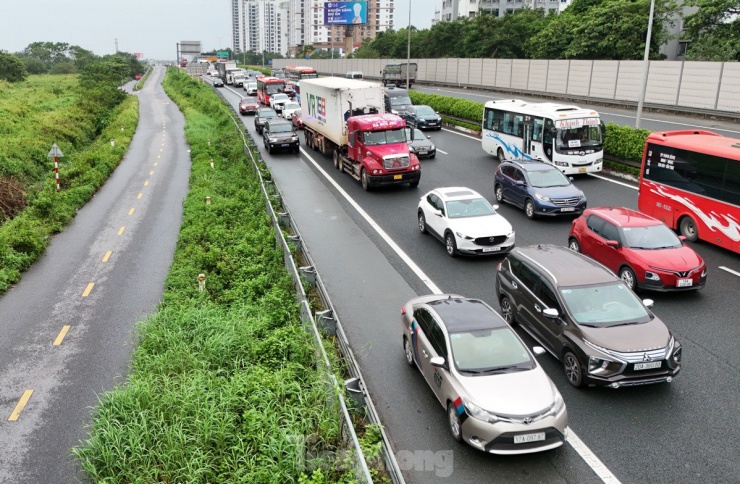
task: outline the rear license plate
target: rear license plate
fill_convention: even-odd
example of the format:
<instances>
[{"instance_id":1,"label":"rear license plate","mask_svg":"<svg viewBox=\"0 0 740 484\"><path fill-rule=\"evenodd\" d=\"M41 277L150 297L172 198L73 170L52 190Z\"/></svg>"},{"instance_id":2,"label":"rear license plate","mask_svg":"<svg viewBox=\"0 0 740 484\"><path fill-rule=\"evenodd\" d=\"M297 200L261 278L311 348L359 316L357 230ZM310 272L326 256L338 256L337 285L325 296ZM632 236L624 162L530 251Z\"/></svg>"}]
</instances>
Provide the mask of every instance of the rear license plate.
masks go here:
<instances>
[{"instance_id":1,"label":"rear license plate","mask_svg":"<svg viewBox=\"0 0 740 484\"><path fill-rule=\"evenodd\" d=\"M662 362L658 361L658 362L636 363L634 365L634 370L643 370L660 368L662 366Z\"/></svg>"},{"instance_id":2,"label":"rear license plate","mask_svg":"<svg viewBox=\"0 0 740 484\"><path fill-rule=\"evenodd\" d=\"M571 212L575 211L575 208L573 207L568 207L564 208L561 208L561 211L564 212Z\"/></svg>"},{"instance_id":3,"label":"rear license plate","mask_svg":"<svg viewBox=\"0 0 740 484\"><path fill-rule=\"evenodd\" d=\"M544 431L539 433L520 435L514 435L514 444L531 443L529 442L544 441L545 439L545 435Z\"/></svg>"},{"instance_id":4,"label":"rear license plate","mask_svg":"<svg viewBox=\"0 0 740 484\"><path fill-rule=\"evenodd\" d=\"M403 176L404 175L398 174L400 175L394 175L394 180L401 180Z\"/></svg>"},{"instance_id":5,"label":"rear license plate","mask_svg":"<svg viewBox=\"0 0 740 484\"><path fill-rule=\"evenodd\" d=\"M584 173L588 170L584 167L580 168L578 170L579 173Z\"/></svg>"},{"instance_id":6,"label":"rear license plate","mask_svg":"<svg viewBox=\"0 0 740 484\"><path fill-rule=\"evenodd\" d=\"M677 282L677 287L691 287L693 284L693 280L691 279L678 279Z\"/></svg>"},{"instance_id":7,"label":"rear license plate","mask_svg":"<svg viewBox=\"0 0 740 484\"><path fill-rule=\"evenodd\" d=\"M491 247L487 248L484 248L483 247L482 252L493 252L500 251L501 249L501 247Z\"/></svg>"}]
</instances>

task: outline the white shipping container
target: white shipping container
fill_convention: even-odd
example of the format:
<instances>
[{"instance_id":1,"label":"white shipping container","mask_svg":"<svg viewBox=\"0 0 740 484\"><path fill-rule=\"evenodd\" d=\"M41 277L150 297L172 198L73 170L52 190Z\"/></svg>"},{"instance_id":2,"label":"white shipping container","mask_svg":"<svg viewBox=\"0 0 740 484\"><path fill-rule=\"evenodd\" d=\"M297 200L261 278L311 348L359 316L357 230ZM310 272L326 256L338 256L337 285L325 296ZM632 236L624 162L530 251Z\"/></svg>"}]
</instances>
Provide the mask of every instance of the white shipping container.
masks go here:
<instances>
[{"instance_id":1,"label":"white shipping container","mask_svg":"<svg viewBox=\"0 0 740 484\"><path fill-rule=\"evenodd\" d=\"M381 84L367 81L334 77L313 79L305 79L300 81L302 118L304 125L309 127L318 132L340 147L347 144L346 120L349 116L350 105L353 110L361 109L369 113L368 109L374 109L378 113L384 113L384 92Z\"/></svg>"}]
</instances>

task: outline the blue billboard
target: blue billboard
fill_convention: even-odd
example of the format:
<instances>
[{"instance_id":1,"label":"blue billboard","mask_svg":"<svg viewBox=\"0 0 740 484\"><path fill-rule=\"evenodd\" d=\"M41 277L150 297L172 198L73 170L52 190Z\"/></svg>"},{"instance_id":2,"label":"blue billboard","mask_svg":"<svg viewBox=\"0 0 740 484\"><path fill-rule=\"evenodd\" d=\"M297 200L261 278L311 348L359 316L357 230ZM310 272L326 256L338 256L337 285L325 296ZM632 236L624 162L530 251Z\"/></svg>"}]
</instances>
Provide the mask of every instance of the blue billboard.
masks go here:
<instances>
[{"instance_id":1,"label":"blue billboard","mask_svg":"<svg viewBox=\"0 0 740 484\"><path fill-rule=\"evenodd\" d=\"M358 25L367 23L367 1L360 1L356 2L324 2L324 25L349 25L354 24Z\"/></svg>"}]
</instances>

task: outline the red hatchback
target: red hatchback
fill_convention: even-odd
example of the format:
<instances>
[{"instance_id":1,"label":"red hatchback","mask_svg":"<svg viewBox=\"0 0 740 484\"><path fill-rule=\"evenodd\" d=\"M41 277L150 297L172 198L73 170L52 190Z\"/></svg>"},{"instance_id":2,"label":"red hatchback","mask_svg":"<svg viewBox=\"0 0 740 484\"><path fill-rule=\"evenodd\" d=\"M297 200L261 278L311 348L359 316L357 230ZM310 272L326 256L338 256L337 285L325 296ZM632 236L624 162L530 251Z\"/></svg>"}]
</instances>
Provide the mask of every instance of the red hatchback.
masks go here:
<instances>
[{"instance_id":1,"label":"red hatchback","mask_svg":"<svg viewBox=\"0 0 740 484\"><path fill-rule=\"evenodd\" d=\"M702 288L706 282L706 265L700 256L683 242L684 237L679 237L661 221L632 209L616 207L588 208L581 216L574 220L569 234L568 245L571 250L584 253L606 266L617 275L633 290L639 289L661 291L689 290Z\"/></svg>"}]
</instances>

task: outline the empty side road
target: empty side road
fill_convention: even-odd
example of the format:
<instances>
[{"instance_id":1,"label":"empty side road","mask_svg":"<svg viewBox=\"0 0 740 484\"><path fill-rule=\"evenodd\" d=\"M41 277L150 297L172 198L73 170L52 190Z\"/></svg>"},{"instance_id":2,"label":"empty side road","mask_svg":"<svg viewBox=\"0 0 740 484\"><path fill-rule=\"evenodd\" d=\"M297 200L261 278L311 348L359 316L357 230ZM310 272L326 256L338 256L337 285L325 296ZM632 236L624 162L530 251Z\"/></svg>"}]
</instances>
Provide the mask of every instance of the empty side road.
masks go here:
<instances>
[{"instance_id":1,"label":"empty side road","mask_svg":"<svg viewBox=\"0 0 740 484\"><path fill-rule=\"evenodd\" d=\"M101 393L123 383L128 369L135 336L135 324L153 311L160 299L180 228L183 200L187 192L190 167L189 151L184 139L184 118L161 88L165 68L156 67L144 88L139 93L139 123L126 157L111 177L64 232L55 236L45 254L0 301L0 483L75 483L84 477L69 450L86 437L91 411Z\"/></svg>"}]
</instances>

